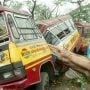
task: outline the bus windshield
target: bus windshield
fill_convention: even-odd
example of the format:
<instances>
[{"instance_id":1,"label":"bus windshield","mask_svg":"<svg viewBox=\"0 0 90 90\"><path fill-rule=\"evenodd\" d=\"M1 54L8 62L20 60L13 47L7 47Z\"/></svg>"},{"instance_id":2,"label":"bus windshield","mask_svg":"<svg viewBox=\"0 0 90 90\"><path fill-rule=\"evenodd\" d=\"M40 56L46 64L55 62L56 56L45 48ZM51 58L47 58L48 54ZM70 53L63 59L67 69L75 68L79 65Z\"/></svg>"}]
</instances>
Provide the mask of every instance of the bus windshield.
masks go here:
<instances>
[{"instance_id":1,"label":"bus windshield","mask_svg":"<svg viewBox=\"0 0 90 90\"><path fill-rule=\"evenodd\" d=\"M0 36L2 36L6 34L7 33L5 24L4 20L3 15L0 14Z\"/></svg>"},{"instance_id":2,"label":"bus windshield","mask_svg":"<svg viewBox=\"0 0 90 90\"><path fill-rule=\"evenodd\" d=\"M55 45L59 43L59 39L55 36L49 31L48 30L44 36L46 40L49 44L54 44Z\"/></svg>"},{"instance_id":3,"label":"bus windshield","mask_svg":"<svg viewBox=\"0 0 90 90\"><path fill-rule=\"evenodd\" d=\"M30 40L36 39L40 37L41 39L42 35L40 31L39 31L35 24L33 20L27 16L17 15L15 14L13 19L12 17L9 13L8 18L11 29L13 35L16 41Z\"/></svg>"}]
</instances>

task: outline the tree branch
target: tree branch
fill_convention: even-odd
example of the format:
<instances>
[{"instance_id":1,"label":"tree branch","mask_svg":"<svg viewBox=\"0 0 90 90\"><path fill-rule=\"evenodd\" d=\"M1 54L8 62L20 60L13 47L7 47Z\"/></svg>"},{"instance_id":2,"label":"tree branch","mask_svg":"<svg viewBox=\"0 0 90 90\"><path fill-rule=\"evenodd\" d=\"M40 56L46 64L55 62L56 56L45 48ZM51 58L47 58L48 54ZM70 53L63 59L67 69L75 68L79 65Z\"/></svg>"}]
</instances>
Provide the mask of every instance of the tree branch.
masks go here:
<instances>
[{"instance_id":1,"label":"tree branch","mask_svg":"<svg viewBox=\"0 0 90 90\"><path fill-rule=\"evenodd\" d=\"M33 20L34 18L34 12L36 5L36 0L32 0L34 5L33 6L31 13L32 15Z\"/></svg>"},{"instance_id":2,"label":"tree branch","mask_svg":"<svg viewBox=\"0 0 90 90\"><path fill-rule=\"evenodd\" d=\"M72 3L81 3L85 0L79 0L75 2L73 1L70 2Z\"/></svg>"}]
</instances>

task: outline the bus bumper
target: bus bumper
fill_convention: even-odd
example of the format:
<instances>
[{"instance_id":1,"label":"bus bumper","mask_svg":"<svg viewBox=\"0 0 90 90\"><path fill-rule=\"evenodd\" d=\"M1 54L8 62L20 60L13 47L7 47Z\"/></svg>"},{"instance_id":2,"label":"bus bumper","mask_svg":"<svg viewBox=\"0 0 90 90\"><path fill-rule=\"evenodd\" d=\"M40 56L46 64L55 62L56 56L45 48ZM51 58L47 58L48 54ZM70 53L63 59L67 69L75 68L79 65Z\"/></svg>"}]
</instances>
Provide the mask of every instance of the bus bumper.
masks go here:
<instances>
[{"instance_id":1,"label":"bus bumper","mask_svg":"<svg viewBox=\"0 0 90 90\"><path fill-rule=\"evenodd\" d=\"M22 80L15 82L10 83L2 85L0 85L0 90L24 90L26 86L26 83L27 79L23 79L25 80Z\"/></svg>"}]
</instances>

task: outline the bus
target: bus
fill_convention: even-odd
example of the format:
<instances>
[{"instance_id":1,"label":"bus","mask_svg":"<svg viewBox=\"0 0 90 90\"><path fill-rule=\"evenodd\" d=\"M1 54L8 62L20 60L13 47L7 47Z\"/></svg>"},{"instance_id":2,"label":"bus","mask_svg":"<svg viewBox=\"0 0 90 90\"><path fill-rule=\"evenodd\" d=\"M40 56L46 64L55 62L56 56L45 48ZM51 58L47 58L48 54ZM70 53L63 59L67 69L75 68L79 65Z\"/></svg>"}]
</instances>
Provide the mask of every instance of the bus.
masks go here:
<instances>
[{"instance_id":1,"label":"bus","mask_svg":"<svg viewBox=\"0 0 90 90\"><path fill-rule=\"evenodd\" d=\"M53 79L55 70L54 67L52 55L47 43L44 38L42 34L37 27L34 21L27 12L10 9L6 7L0 6L0 90L28 90L26 89L33 85L37 86L36 87L36 90L46 90L46 89L48 86L49 81L50 81Z\"/></svg>"},{"instance_id":2,"label":"bus","mask_svg":"<svg viewBox=\"0 0 90 90\"><path fill-rule=\"evenodd\" d=\"M38 22L38 25L39 29L43 34L47 42L48 43L56 46L61 49L61 48L65 48L71 51L73 51L78 52L80 48L81 42L80 34L79 33L77 29L74 24L72 17L69 15L62 15L64 16L60 16L47 20L43 20Z\"/></svg>"}]
</instances>

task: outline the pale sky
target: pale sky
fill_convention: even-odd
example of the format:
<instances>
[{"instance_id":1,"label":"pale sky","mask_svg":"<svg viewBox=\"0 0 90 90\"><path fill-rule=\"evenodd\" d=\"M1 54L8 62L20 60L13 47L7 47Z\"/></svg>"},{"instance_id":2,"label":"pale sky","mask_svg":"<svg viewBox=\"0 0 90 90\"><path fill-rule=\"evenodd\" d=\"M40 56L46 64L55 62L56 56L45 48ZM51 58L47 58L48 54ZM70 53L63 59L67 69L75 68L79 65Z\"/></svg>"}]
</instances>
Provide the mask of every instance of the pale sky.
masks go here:
<instances>
[{"instance_id":1,"label":"pale sky","mask_svg":"<svg viewBox=\"0 0 90 90\"><path fill-rule=\"evenodd\" d=\"M59 10L60 14L64 14L69 12L74 9L78 7L77 4L66 3L66 4L60 7ZM54 0L37 0L37 3L43 4L47 5L50 9L53 9L55 7L53 3ZM86 0L82 3L85 4L86 4L90 3L90 0ZM22 2L24 1L28 1L26 0L16 0ZM24 11L26 8L27 7L23 7ZM76 1L78 0L74 0L72 1ZM0 1L4 1L2 0L0 0Z\"/></svg>"},{"instance_id":2,"label":"pale sky","mask_svg":"<svg viewBox=\"0 0 90 90\"><path fill-rule=\"evenodd\" d=\"M77 8L78 7L77 4L74 4L68 3L64 5L59 8L60 12L60 14L64 14L70 12L72 10ZM55 0L38 0L38 3L46 4L48 6L52 9L53 7L54 9L53 1ZM83 3L83 4L87 4L90 3L90 0L85 0ZM74 2L78 0L73 0Z\"/></svg>"}]
</instances>

